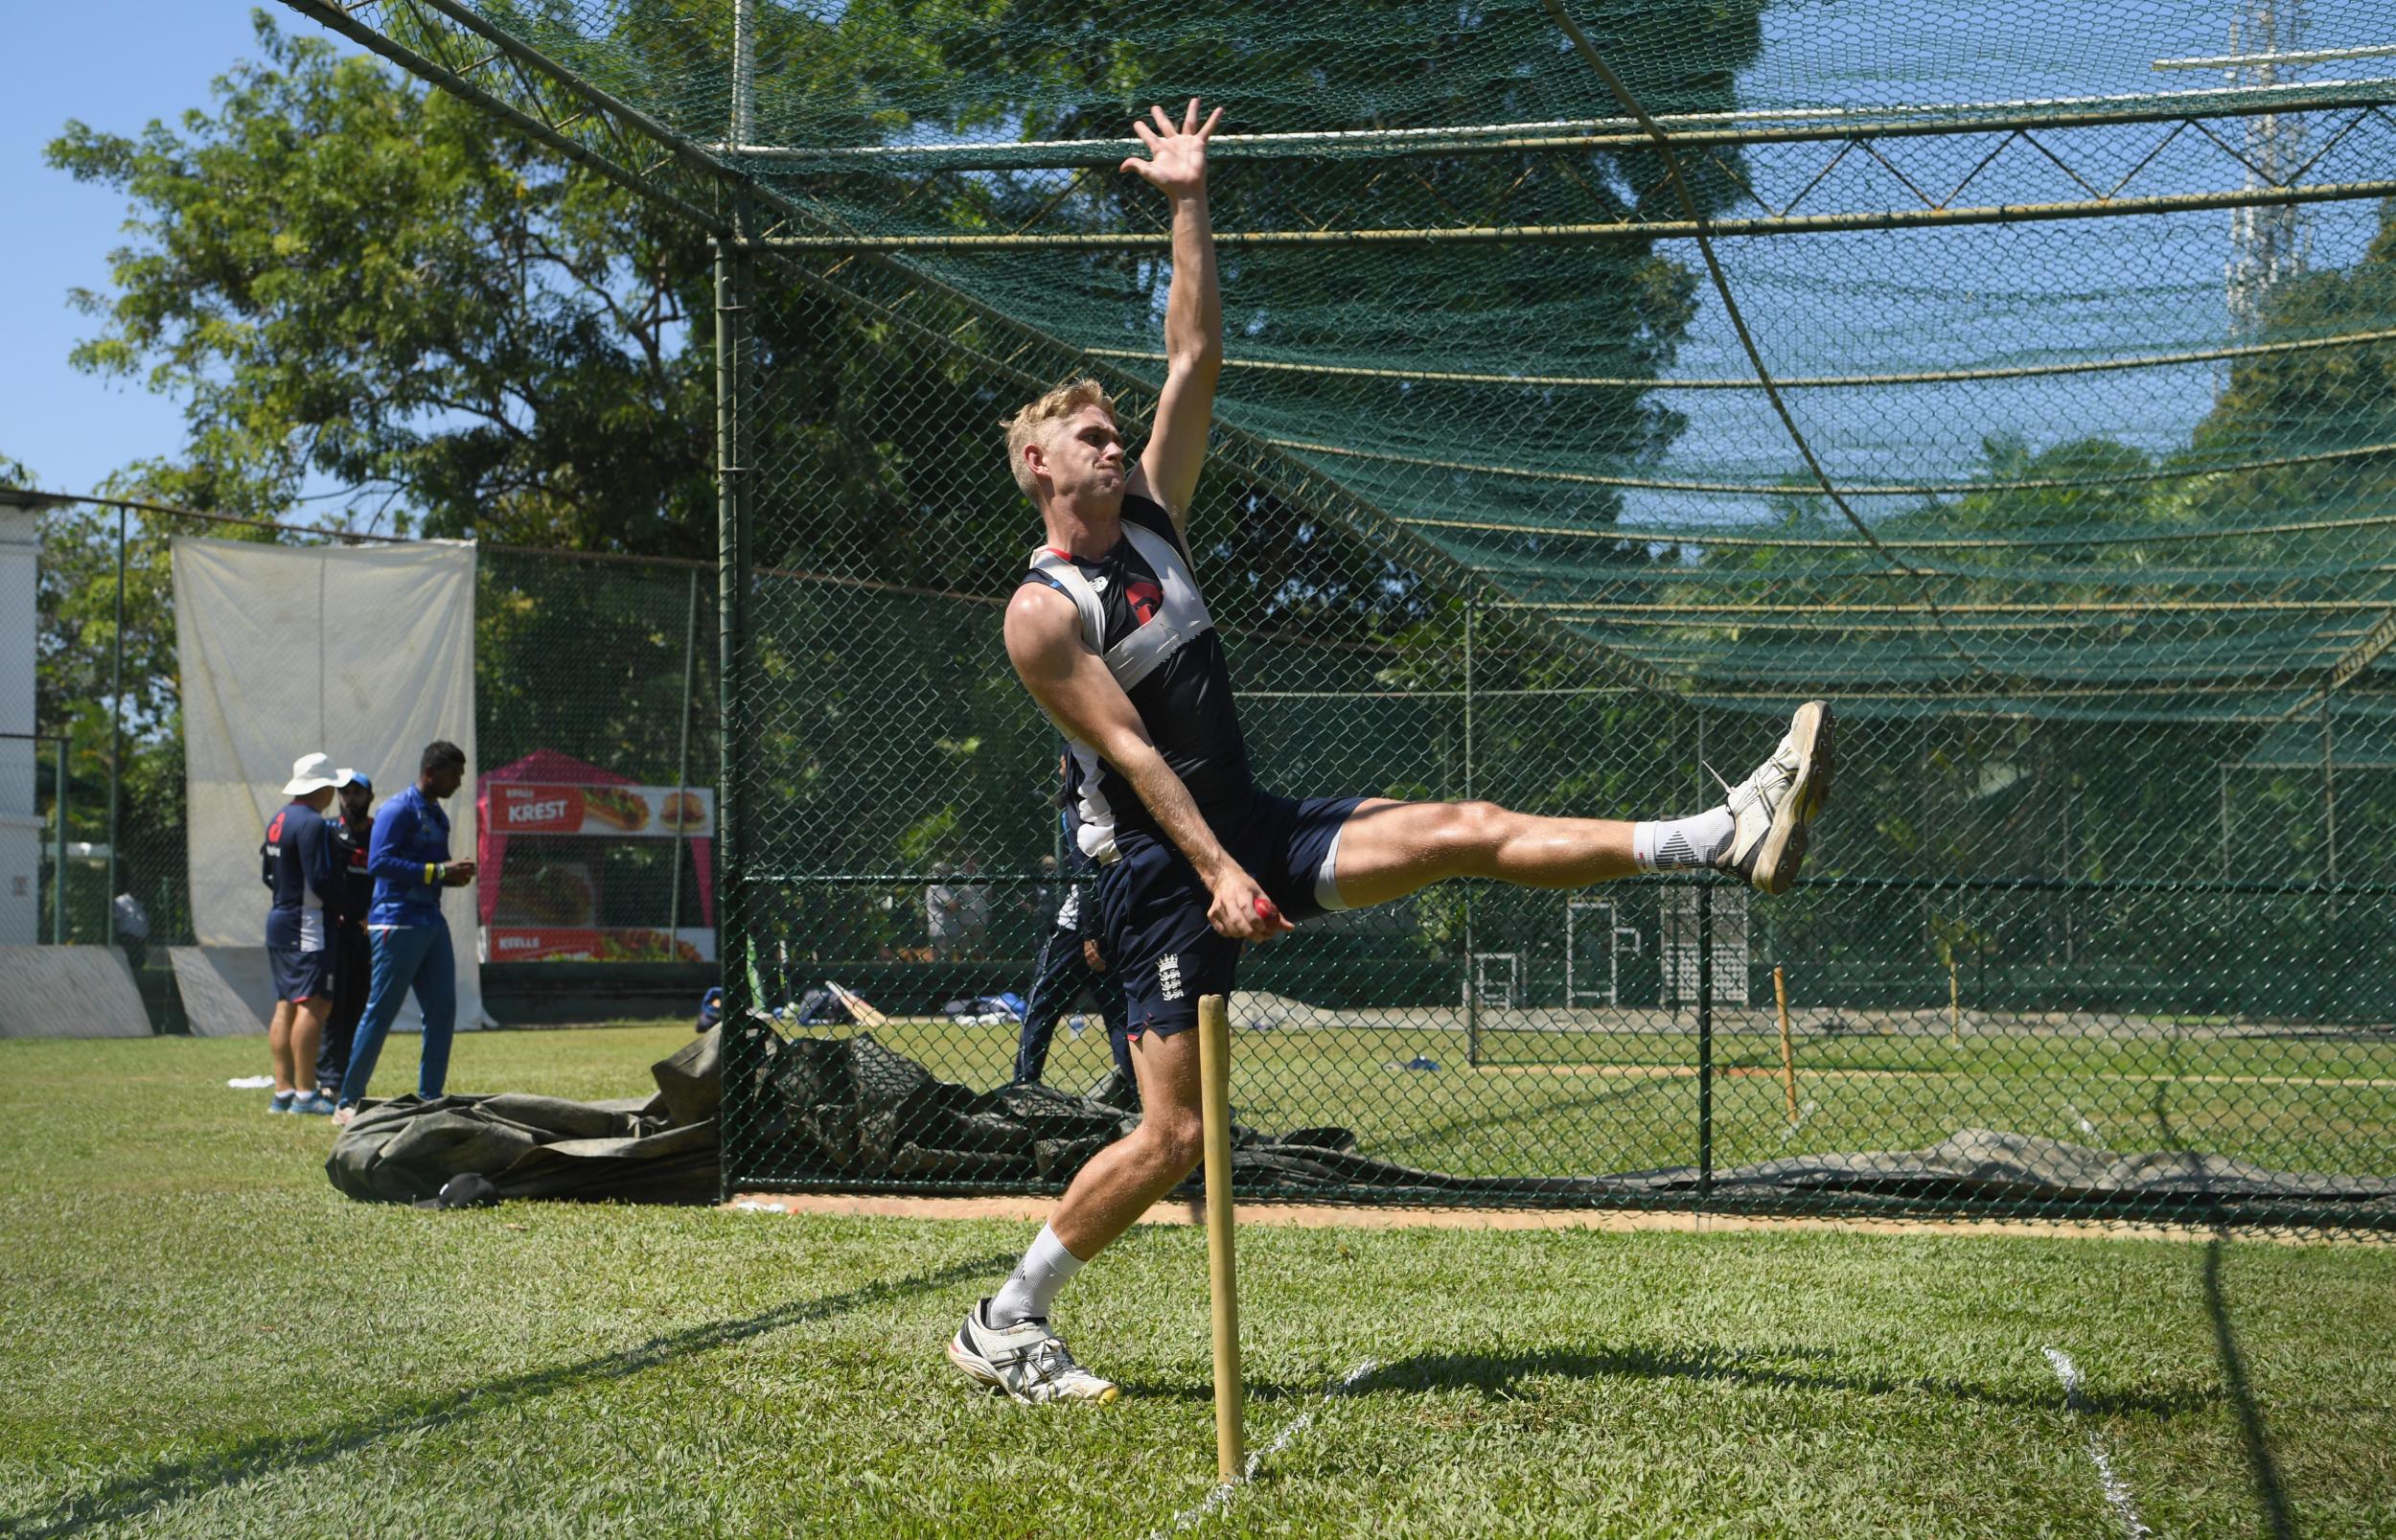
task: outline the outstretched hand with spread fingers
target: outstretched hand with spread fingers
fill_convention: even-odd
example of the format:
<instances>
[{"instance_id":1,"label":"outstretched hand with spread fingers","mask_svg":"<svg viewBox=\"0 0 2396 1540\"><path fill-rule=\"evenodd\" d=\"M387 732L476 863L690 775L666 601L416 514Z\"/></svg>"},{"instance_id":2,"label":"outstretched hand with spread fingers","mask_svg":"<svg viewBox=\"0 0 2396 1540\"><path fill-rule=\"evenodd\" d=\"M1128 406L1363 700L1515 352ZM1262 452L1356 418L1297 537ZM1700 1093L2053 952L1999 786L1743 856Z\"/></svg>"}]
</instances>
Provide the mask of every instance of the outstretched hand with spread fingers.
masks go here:
<instances>
[{"instance_id":1,"label":"outstretched hand with spread fingers","mask_svg":"<svg viewBox=\"0 0 2396 1540\"><path fill-rule=\"evenodd\" d=\"M1139 174L1168 195L1179 197L1203 195L1206 188L1206 148L1223 114L1219 106L1200 122L1200 102L1192 98L1178 127L1161 106L1151 105L1156 126L1136 119L1132 128L1150 153L1144 160L1136 155L1125 159L1119 169Z\"/></svg>"}]
</instances>

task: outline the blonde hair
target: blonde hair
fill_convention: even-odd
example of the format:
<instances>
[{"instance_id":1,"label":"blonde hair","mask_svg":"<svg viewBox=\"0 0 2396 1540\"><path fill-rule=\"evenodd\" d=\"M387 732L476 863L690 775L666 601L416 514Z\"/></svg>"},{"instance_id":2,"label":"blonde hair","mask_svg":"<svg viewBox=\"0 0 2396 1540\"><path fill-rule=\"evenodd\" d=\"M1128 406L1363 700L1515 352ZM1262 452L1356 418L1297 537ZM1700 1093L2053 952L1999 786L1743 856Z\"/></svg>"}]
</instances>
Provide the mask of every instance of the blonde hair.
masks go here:
<instances>
[{"instance_id":1,"label":"blonde hair","mask_svg":"<svg viewBox=\"0 0 2396 1540\"><path fill-rule=\"evenodd\" d=\"M1037 485L1024 458L1024 448L1037 439L1044 442L1048 425L1094 404L1114 419L1117 415L1116 405L1097 379L1085 377L1058 385L1019 409L1004 425L1010 468L1019 486L1028 497L1038 500Z\"/></svg>"}]
</instances>

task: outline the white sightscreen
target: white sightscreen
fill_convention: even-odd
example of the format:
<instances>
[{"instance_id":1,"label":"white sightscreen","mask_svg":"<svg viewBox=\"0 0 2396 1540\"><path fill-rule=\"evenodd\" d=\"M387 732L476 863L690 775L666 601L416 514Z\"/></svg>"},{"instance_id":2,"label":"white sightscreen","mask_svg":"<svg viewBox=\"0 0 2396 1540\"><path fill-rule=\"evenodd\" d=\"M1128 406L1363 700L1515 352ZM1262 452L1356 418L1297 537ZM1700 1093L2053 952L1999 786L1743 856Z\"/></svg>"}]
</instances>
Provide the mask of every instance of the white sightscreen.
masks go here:
<instances>
[{"instance_id":1,"label":"white sightscreen","mask_svg":"<svg viewBox=\"0 0 2396 1540\"><path fill-rule=\"evenodd\" d=\"M191 899L196 940L203 946L262 947L267 895L260 882L257 850L297 757L319 750L370 775L380 802L414 781L425 744L446 738L466 751L469 778L447 804L453 854L465 859L475 852L474 548L456 542L296 548L236 540L177 538L173 557L188 788ZM443 907L457 959L458 1025L483 1024L472 892L449 893Z\"/></svg>"}]
</instances>

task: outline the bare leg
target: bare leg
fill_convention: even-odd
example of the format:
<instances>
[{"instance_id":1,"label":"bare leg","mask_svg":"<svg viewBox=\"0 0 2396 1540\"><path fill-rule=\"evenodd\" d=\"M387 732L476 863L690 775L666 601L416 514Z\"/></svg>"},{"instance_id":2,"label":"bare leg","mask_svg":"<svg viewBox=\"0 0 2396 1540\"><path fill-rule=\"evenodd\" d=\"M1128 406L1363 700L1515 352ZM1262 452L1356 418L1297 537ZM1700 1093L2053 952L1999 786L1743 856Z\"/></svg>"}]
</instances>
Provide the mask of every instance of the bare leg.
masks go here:
<instances>
[{"instance_id":1,"label":"bare leg","mask_svg":"<svg viewBox=\"0 0 2396 1540\"><path fill-rule=\"evenodd\" d=\"M331 998L318 996L293 1005L288 1044L293 1089L311 1094L315 1088L314 1069L324 1029L332 1005Z\"/></svg>"},{"instance_id":2,"label":"bare leg","mask_svg":"<svg viewBox=\"0 0 2396 1540\"><path fill-rule=\"evenodd\" d=\"M276 1000L268 1025L270 1060L276 1093L281 1094L292 1092L296 1089L290 1040L295 1010L291 1001Z\"/></svg>"},{"instance_id":3,"label":"bare leg","mask_svg":"<svg viewBox=\"0 0 2396 1540\"><path fill-rule=\"evenodd\" d=\"M1517 813L1487 802L1408 802L1373 798L1361 805L1340 829L1335 872L1342 902L1356 908L1388 902L1447 878L1482 877L1532 887L1563 888L1584 886L1631 876L1638 870L1632 855L1632 823L1619 820L1540 816Z\"/></svg>"},{"instance_id":4,"label":"bare leg","mask_svg":"<svg viewBox=\"0 0 2396 1540\"><path fill-rule=\"evenodd\" d=\"M1048 1223L1057 1238L1075 1257L1087 1261L1122 1233L1196 1167L1204 1150L1197 1034L1195 1029L1163 1037L1148 1032L1132 1043L1132 1060L1143 1105L1142 1119L1131 1134L1101 1150L1077 1173Z\"/></svg>"}]
</instances>

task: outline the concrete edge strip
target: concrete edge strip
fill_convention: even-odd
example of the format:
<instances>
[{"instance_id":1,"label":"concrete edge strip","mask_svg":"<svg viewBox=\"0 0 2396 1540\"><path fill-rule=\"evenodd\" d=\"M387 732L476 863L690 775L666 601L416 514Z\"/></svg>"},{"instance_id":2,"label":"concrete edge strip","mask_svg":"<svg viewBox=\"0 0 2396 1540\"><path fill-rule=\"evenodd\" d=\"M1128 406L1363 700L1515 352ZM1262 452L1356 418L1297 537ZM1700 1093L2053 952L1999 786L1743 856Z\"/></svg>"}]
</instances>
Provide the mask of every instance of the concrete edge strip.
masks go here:
<instances>
[{"instance_id":1,"label":"concrete edge strip","mask_svg":"<svg viewBox=\"0 0 2396 1540\"><path fill-rule=\"evenodd\" d=\"M2212 1229L2142 1224L2074 1221L1863 1218L1727 1214L1683 1209L1506 1209L1417 1206L1375 1207L1325 1204L1238 1204L1236 1221L1244 1227L1352 1230L1444 1229L1502 1231L1541 1230L1649 1231L1697 1233L1742 1231L2157 1240L2201 1243L2217 1238ZM1054 1197L743 1192L720 1207L734 1211L917 1220L999 1220L1036 1223L1046 1220L1056 1206ZM2367 1232L2297 1235L2256 1230L2252 1241L2298 1246L2390 1244L2385 1236ZM1204 1227L1203 1205L1167 1199L1142 1215L1141 1224Z\"/></svg>"}]
</instances>

